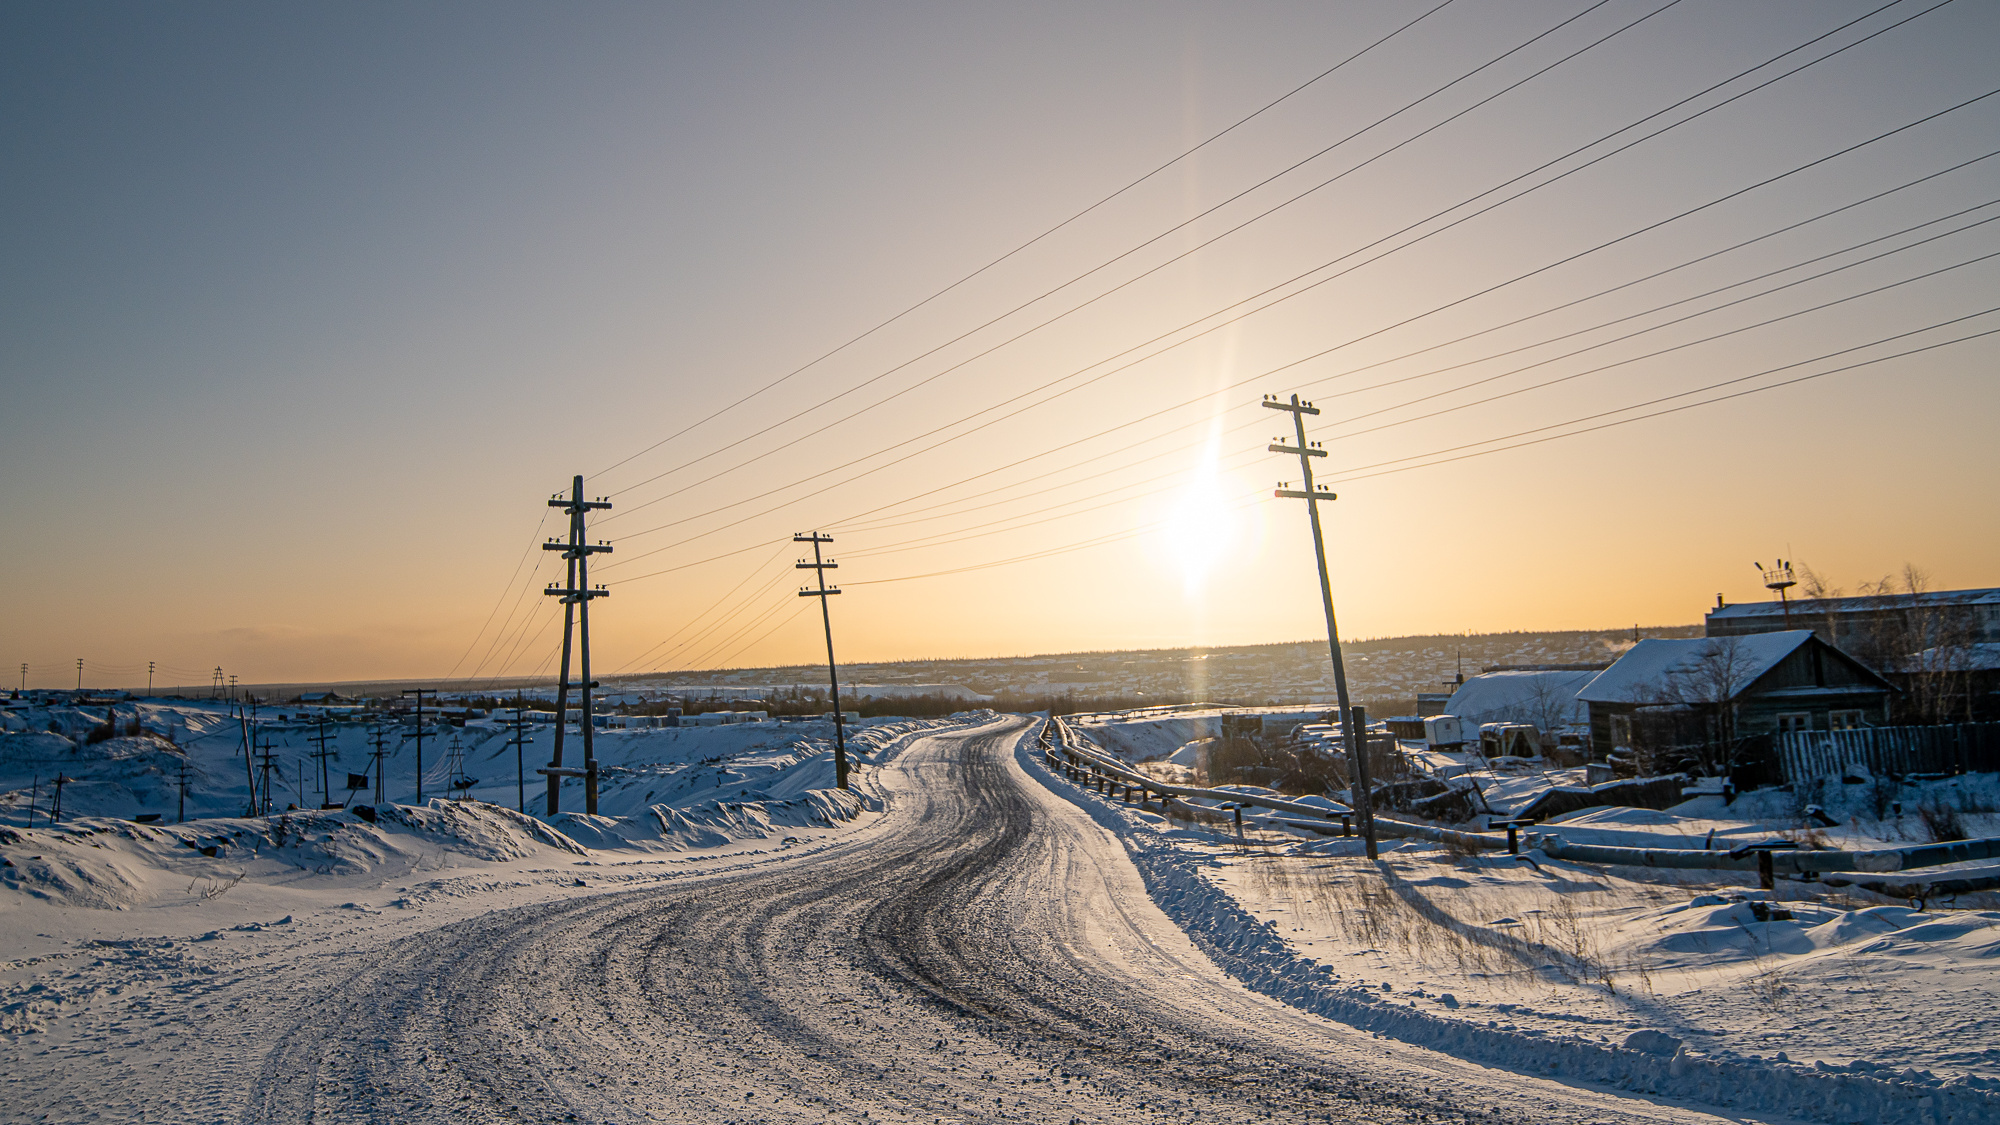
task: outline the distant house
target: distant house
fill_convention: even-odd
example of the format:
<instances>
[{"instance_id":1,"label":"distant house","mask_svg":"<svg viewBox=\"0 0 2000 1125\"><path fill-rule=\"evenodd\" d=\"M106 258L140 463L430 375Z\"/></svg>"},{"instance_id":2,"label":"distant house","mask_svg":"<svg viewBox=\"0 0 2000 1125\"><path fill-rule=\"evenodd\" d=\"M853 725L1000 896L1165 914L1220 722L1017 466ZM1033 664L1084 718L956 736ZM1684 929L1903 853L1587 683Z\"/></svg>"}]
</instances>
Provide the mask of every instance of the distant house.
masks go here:
<instances>
[{"instance_id":1,"label":"distant house","mask_svg":"<svg viewBox=\"0 0 2000 1125\"><path fill-rule=\"evenodd\" d=\"M295 701L304 704L327 705L338 704L352 702L349 698L332 691L302 693Z\"/></svg>"},{"instance_id":2,"label":"distant house","mask_svg":"<svg viewBox=\"0 0 2000 1125\"><path fill-rule=\"evenodd\" d=\"M1451 696L1443 712L1473 723L1511 722L1532 724L1544 732L1587 721L1588 710L1576 695L1605 668L1601 664L1587 667L1496 669L1468 678Z\"/></svg>"},{"instance_id":3,"label":"distant house","mask_svg":"<svg viewBox=\"0 0 2000 1125\"><path fill-rule=\"evenodd\" d=\"M2000 641L1933 647L1895 660L1882 670L1886 678L1900 690L1903 710L1923 722L1988 722L2000 720Z\"/></svg>"},{"instance_id":4,"label":"distant house","mask_svg":"<svg viewBox=\"0 0 2000 1125\"><path fill-rule=\"evenodd\" d=\"M1577 693L1588 709L1593 757L1635 762L1646 773L1685 769L1714 775L1730 768L1744 741L1783 731L1847 729L1886 723L1895 688L1882 676L1808 629L1734 636L1642 640Z\"/></svg>"}]
</instances>

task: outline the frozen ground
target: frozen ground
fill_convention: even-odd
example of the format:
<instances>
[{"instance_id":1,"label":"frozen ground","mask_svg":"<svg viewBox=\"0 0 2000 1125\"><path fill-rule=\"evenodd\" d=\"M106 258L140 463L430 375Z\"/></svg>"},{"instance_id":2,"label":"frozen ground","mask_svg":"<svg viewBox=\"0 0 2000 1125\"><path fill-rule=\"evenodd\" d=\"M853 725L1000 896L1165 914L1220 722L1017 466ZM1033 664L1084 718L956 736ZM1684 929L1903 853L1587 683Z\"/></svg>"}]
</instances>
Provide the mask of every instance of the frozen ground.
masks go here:
<instances>
[{"instance_id":1,"label":"frozen ground","mask_svg":"<svg viewBox=\"0 0 2000 1125\"><path fill-rule=\"evenodd\" d=\"M1781 1113L1713 1113L1670 1093L1641 1096L1523 1063L1474 1064L1325 1019L1221 972L1211 931L1183 932L1129 861L1129 836L1109 809L1067 799L1022 751L1023 720L916 731L877 754L863 785L880 807L844 827L679 852L589 849L500 810L437 805L338 842L354 871L312 863L313 840L251 842L242 823L204 825L218 855L107 831L72 838L67 845L106 863L233 862L250 869L242 881L197 877L171 895L115 910L5 892L5 1004L18 1025L0 1040L0 1120L14 1121L937 1122L1529 1121L1567 1123L1786 1121Z\"/></svg>"},{"instance_id":2,"label":"frozen ground","mask_svg":"<svg viewBox=\"0 0 2000 1125\"><path fill-rule=\"evenodd\" d=\"M2000 899L1972 894L1924 912L1865 892L1785 881L1768 894L1730 874L1585 867L1539 857L1465 856L1428 843L1388 843L1379 863L1360 858L1358 843L1251 829L1246 842L1175 822L1049 776L1047 783L1087 806L1123 836L1156 898L1229 970L1273 995L1376 1031L1494 1061L1544 1060L1632 1086L1839 1121L2000 1120ZM1764 795L1730 805L1704 797L1669 812L1598 808L1560 819L1545 828L1571 841L1672 848L1724 847L1776 838L1783 815L1793 798ZM1829 807L1851 818L1839 828L1788 833L1857 849L1910 842L1915 816L1876 822L1857 814L1858 793ZM1904 790L1907 806L1953 800L1961 807L1988 807L1993 778L1975 776ZM1990 813L1962 817L1974 833L1994 829Z\"/></svg>"}]
</instances>

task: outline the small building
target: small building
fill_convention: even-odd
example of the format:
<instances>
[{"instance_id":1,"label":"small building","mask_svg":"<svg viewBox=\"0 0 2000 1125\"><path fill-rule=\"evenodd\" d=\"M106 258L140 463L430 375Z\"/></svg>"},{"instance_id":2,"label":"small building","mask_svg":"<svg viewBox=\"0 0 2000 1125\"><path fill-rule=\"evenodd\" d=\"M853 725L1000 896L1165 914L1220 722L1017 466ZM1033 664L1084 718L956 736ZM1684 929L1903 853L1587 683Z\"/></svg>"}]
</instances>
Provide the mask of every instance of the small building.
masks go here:
<instances>
[{"instance_id":1,"label":"small building","mask_svg":"<svg viewBox=\"0 0 2000 1125\"><path fill-rule=\"evenodd\" d=\"M1864 659L1877 649L1896 656L1940 644L2000 643L2000 587L1851 597L1811 598L1731 604L1721 602L1704 616L1707 637L1737 636L1803 629L1817 630L1825 640Z\"/></svg>"},{"instance_id":2,"label":"small building","mask_svg":"<svg viewBox=\"0 0 2000 1125\"><path fill-rule=\"evenodd\" d=\"M1527 723L1545 731L1587 721L1587 709L1576 695L1608 666L1600 665L1552 666L1491 669L1466 680L1453 694L1444 711L1476 726L1488 723Z\"/></svg>"},{"instance_id":3,"label":"small building","mask_svg":"<svg viewBox=\"0 0 2000 1125\"><path fill-rule=\"evenodd\" d=\"M1808 629L1734 636L1643 640L1582 688L1577 697L1588 709L1593 758L1636 762L1641 773L1683 769L1711 776L1731 770L1746 739L1788 731L1845 729L1887 723L1894 688L1885 678Z\"/></svg>"}]
</instances>

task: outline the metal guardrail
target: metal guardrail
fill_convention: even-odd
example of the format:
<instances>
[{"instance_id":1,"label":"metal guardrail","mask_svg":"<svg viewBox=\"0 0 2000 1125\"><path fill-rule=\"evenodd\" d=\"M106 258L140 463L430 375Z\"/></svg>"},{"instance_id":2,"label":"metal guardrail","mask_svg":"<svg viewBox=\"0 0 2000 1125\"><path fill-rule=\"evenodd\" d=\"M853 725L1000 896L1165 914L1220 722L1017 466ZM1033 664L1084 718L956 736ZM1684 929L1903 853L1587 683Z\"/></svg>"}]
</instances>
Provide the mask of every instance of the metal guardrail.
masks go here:
<instances>
[{"instance_id":1,"label":"metal guardrail","mask_svg":"<svg viewBox=\"0 0 2000 1125\"><path fill-rule=\"evenodd\" d=\"M1836 872L1885 873L2000 858L2000 837L1867 851L1785 849L1769 846L1748 846L1731 850L1657 849L1569 843L1557 832L1527 833L1527 846L1555 859L1594 864L1664 868L1757 871L1767 880L1776 873L1807 875ZM1352 810L1337 806L1330 808L1259 795L1161 782L1080 745L1082 740L1057 719L1044 728L1044 759L1050 766L1140 791L1142 804L1150 794L1208 801L1263 808L1290 816L1268 818L1285 826L1331 832L1333 820L1343 822L1340 835L1351 835ZM1379 835L1428 839L1474 850L1512 850L1509 838L1375 815L1374 822Z\"/></svg>"},{"instance_id":2,"label":"metal guardrail","mask_svg":"<svg viewBox=\"0 0 2000 1125\"><path fill-rule=\"evenodd\" d=\"M1989 859L2000 857L2000 838L1980 839L1859 852L1832 850L1762 850L1770 858L1768 866L1774 871L1798 874L1833 872L1886 873ZM1741 848L1729 851L1650 849L1567 843L1559 833L1531 834L1530 844L1552 858L1592 863L1671 868L1747 870L1764 867L1757 848Z\"/></svg>"},{"instance_id":3,"label":"metal guardrail","mask_svg":"<svg viewBox=\"0 0 2000 1125\"><path fill-rule=\"evenodd\" d=\"M1256 807L1307 819L1301 822L1282 818L1278 822L1315 831L1331 830L1334 821L1343 823L1339 835L1352 835L1353 809L1337 806L1330 808L1230 790L1173 785L1132 770L1118 762L1081 747L1079 739L1059 720L1053 720L1047 729L1055 732L1044 744L1045 758L1052 767L1061 768L1057 758L1065 760L1070 768L1140 792L1142 804L1147 793L1178 797ZM1498 850L1508 848L1508 839L1503 835L1463 831L1386 817L1378 813L1373 818L1378 835L1423 838L1476 850Z\"/></svg>"}]
</instances>

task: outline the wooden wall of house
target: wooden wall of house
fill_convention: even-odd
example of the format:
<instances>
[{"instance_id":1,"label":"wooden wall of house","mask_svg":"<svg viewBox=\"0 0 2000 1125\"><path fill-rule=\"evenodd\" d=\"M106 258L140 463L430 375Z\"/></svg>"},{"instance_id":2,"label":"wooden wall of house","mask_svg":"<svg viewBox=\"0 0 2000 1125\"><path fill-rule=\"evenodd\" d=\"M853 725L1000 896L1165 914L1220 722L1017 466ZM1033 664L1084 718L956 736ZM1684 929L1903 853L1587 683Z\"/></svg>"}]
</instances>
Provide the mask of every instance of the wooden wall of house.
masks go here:
<instances>
[{"instance_id":1,"label":"wooden wall of house","mask_svg":"<svg viewBox=\"0 0 2000 1125\"><path fill-rule=\"evenodd\" d=\"M1802 645L1752 685L1751 691L1805 687L1837 687L1878 688L1877 680L1867 669L1835 649L1815 641Z\"/></svg>"}]
</instances>

